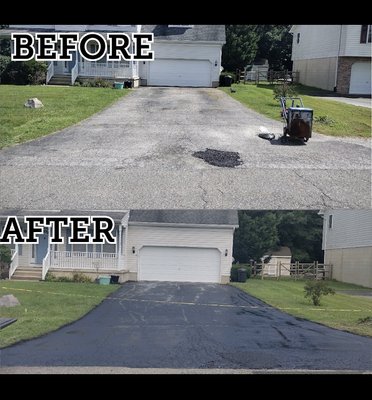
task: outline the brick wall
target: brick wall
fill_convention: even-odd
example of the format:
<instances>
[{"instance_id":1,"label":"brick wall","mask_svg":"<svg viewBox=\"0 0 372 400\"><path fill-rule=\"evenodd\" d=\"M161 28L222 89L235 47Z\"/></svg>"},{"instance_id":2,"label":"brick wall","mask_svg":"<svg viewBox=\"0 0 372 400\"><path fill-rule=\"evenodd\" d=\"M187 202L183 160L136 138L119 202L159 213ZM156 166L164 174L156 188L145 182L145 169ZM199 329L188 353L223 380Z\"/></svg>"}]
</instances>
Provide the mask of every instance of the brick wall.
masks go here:
<instances>
[{"instance_id":1,"label":"brick wall","mask_svg":"<svg viewBox=\"0 0 372 400\"><path fill-rule=\"evenodd\" d=\"M356 62L369 60L365 57L340 57L338 65L337 86L337 93L344 94L349 94L351 71L352 65Z\"/></svg>"}]
</instances>

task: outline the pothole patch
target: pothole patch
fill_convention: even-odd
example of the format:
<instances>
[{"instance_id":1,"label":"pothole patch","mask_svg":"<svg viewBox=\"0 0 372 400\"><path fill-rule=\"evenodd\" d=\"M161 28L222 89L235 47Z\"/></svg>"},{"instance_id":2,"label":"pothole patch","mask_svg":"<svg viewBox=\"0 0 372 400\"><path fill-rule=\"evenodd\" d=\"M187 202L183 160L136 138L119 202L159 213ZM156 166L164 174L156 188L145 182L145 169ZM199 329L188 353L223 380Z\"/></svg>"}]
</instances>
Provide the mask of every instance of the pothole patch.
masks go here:
<instances>
[{"instance_id":1,"label":"pothole patch","mask_svg":"<svg viewBox=\"0 0 372 400\"><path fill-rule=\"evenodd\" d=\"M207 148L205 151L198 151L193 153L194 157L202 159L209 164L220 167L224 167L233 168L242 164L242 161L240 160L240 156L238 152L231 152L212 149Z\"/></svg>"}]
</instances>

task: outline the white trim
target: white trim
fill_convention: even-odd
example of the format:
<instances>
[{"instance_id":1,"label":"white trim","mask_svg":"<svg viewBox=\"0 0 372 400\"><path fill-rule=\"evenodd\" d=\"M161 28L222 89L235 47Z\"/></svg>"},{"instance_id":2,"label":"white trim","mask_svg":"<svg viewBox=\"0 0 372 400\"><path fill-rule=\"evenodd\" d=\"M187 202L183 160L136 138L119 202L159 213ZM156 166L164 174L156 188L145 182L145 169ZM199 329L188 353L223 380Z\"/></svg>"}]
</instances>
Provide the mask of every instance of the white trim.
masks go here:
<instances>
[{"instance_id":1,"label":"white trim","mask_svg":"<svg viewBox=\"0 0 372 400\"><path fill-rule=\"evenodd\" d=\"M174 227L205 228L230 229L234 229L239 227L239 225L233 225L211 224L200 224L178 223L171 223L149 222L145 222L129 221L129 225L132 226L145 226L147 225L151 227L152 226L169 227Z\"/></svg>"}]
</instances>

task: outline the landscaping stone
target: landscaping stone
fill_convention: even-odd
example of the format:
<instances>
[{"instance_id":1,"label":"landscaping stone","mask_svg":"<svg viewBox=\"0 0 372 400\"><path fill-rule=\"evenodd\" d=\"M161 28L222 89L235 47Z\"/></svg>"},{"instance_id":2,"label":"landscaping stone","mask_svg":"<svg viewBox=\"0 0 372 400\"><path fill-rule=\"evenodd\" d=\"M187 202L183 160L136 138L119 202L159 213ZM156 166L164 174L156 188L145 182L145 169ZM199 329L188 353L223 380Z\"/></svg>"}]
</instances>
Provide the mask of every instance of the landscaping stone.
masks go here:
<instances>
[{"instance_id":1,"label":"landscaping stone","mask_svg":"<svg viewBox=\"0 0 372 400\"><path fill-rule=\"evenodd\" d=\"M26 107L35 109L37 108L41 108L45 106L43 104L39 99L35 98L30 98L32 99L28 99L24 105Z\"/></svg>"},{"instance_id":2,"label":"landscaping stone","mask_svg":"<svg viewBox=\"0 0 372 400\"><path fill-rule=\"evenodd\" d=\"M20 303L16 297L12 295L5 295L1 297L0 298L0 307L12 307L20 305Z\"/></svg>"}]
</instances>

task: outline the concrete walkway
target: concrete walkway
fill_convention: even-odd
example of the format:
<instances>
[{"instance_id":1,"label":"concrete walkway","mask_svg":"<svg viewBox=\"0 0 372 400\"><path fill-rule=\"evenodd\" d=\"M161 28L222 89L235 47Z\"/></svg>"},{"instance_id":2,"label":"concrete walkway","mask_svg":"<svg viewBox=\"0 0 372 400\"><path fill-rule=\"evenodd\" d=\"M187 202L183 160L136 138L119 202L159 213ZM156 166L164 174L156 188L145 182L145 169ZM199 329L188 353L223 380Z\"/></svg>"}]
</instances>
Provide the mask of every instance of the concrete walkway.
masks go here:
<instances>
[{"instance_id":1,"label":"concrete walkway","mask_svg":"<svg viewBox=\"0 0 372 400\"><path fill-rule=\"evenodd\" d=\"M372 108L372 102L371 98L358 98L338 97L318 96L315 97L320 98L327 100L331 100L336 101L343 103L361 107L370 108Z\"/></svg>"}]
</instances>

